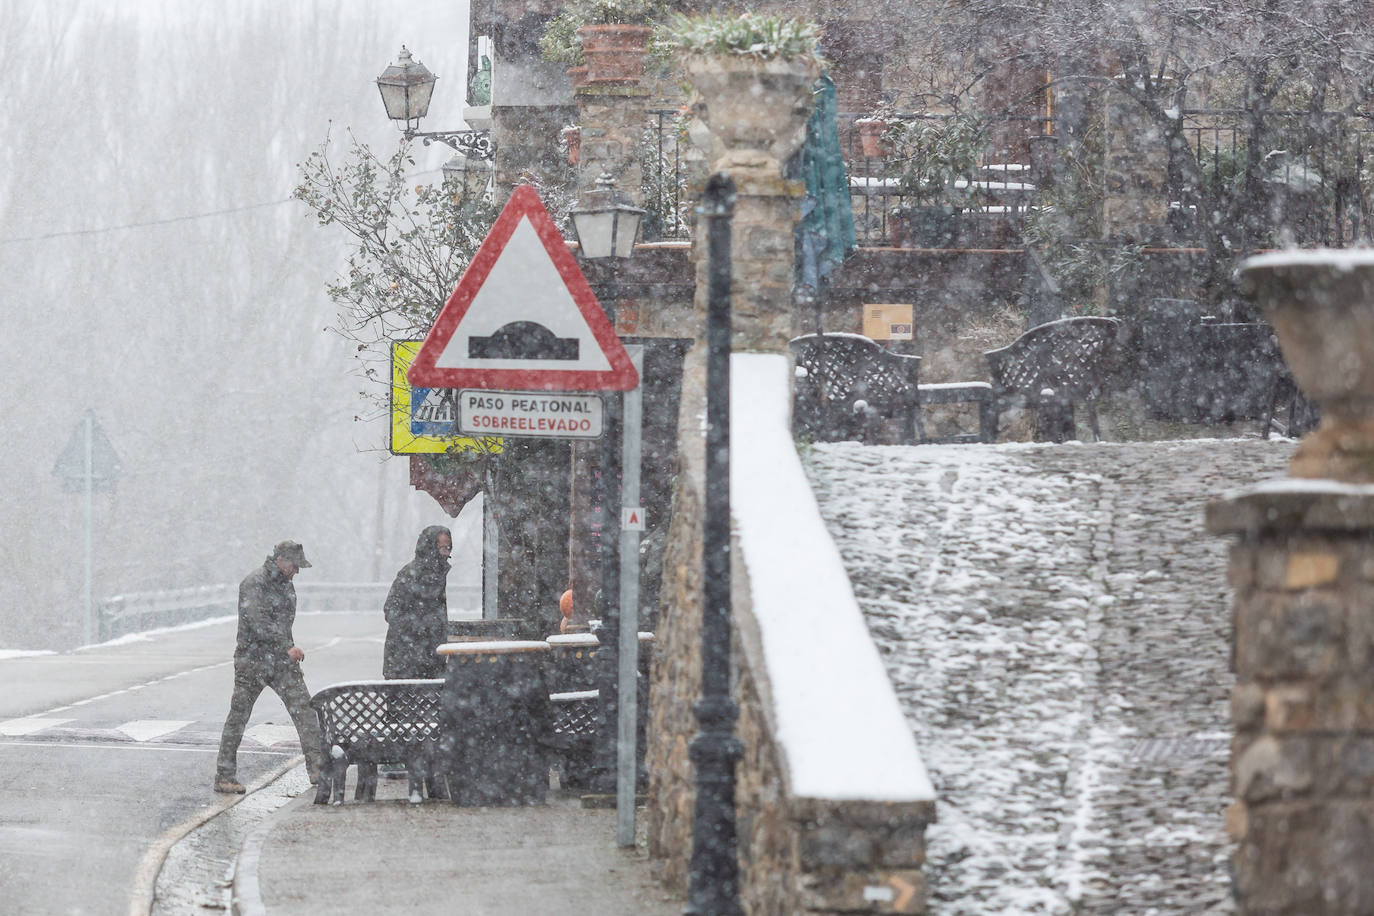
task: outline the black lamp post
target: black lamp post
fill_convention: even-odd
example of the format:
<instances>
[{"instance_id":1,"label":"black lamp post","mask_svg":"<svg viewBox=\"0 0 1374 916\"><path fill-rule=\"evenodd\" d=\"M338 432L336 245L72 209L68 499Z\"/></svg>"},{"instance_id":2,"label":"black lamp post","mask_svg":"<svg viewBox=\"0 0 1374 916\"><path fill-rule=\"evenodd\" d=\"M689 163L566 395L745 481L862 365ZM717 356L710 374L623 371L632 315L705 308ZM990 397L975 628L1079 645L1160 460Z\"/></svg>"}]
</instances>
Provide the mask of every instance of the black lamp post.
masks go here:
<instances>
[{"instance_id":1,"label":"black lamp post","mask_svg":"<svg viewBox=\"0 0 1374 916\"><path fill-rule=\"evenodd\" d=\"M703 594L701 698L694 709L700 729L688 747L696 772L696 793L687 913L702 916L732 916L742 913L739 897L735 797L735 766L744 749L733 729L739 710L730 693L731 587L730 534L730 393L732 224L736 193L733 181L722 173L709 178L698 211L707 221L708 266L706 450L703 507Z\"/></svg>"},{"instance_id":2,"label":"black lamp post","mask_svg":"<svg viewBox=\"0 0 1374 916\"><path fill-rule=\"evenodd\" d=\"M621 464L622 400L620 392L606 392L598 491L602 520L600 535L601 575L600 625L595 631L599 644L596 656L601 712L594 790L608 795L616 791L619 696L620 565L619 544ZM624 192L620 191L610 173L602 173L593 189L585 192L571 214L583 259L610 262L610 279L601 302L611 326L615 327L618 261L629 258L643 213Z\"/></svg>"},{"instance_id":3,"label":"black lamp post","mask_svg":"<svg viewBox=\"0 0 1374 916\"><path fill-rule=\"evenodd\" d=\"M404 136L410 140L418 138L427 146L436 141L444 143L460 153L484 160L492 158L493 149L489 132L475 130L422 132L418 130L420 120L426 116L437 77L420 62L414 59L406 47L402 45L396 63L390 64L376 80L388 117L397 122Z\"/></svg>"}]
</instances>

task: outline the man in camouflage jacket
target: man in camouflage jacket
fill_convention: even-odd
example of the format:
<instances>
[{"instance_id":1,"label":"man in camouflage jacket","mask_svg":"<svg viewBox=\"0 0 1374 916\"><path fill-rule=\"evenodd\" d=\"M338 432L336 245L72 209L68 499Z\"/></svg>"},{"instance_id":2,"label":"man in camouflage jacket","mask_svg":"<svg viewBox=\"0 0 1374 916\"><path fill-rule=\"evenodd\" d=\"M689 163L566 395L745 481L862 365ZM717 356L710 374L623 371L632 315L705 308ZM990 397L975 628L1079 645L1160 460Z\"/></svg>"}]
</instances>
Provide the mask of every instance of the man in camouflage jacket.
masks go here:
<instances>
[{"instance_id":1,"label":"man in camouflage jacket","mask_svg":"<svg viewBox=\"0 0 1374 916\"><path fill-rule=\"evenodd\" d=\"M310 694L306 687L300 665L306 656L294 642L292 631L296 610L296 594L291 580L299 569L310 567L301 545L290 540L278 543L266 561L243 580L239 588L237 644L234 656L234 689L219 748L214 786L216 792L241 794L245 791L236 774L237 752L256 701L264 688L270 688L281 698L296 727L312 784L318 779L322 756L318 718L309 704Z\"/></svg>"}]
</instances>

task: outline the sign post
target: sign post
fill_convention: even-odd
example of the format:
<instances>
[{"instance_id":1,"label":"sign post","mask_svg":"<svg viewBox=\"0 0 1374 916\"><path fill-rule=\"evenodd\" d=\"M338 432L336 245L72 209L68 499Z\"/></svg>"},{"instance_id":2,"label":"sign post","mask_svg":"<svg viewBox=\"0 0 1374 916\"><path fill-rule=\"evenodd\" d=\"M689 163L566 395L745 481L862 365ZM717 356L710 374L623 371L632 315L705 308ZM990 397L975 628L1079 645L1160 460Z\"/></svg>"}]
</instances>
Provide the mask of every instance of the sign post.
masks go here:
<instances>
[{"instance_id":1,"label":"sign post","mask_svg":"<svg viewBox=\"0 0 1374 916\"><path fill-rule=\"evenodd\" d=\"M93 564L94 492L98 489L105 492L113 492L121 469L118 457L106 435L95 419L93 411L88 409L74 431L53 469L53 475L59 478L68 492L82 492L84 496L84 538L83 639L86 645L92 644L99 635L93 591Z\"/></svg>"},{"instance_id":2,"label":"sign post","mask_svg":"<svg viewBox=\"0 0 1374 916\"><path fill-rule=\"evenodd\" d=\"M635 797L638 773L638 752L637 743L638 707L639 551L640 533L643 529L643 509L639 506L642 441L642 387L636 387L623 395L623 430L620 553L620 612L617 745L617 844L623 848L635 845ZM644 349L643 345L630 345L627 349L637 371L642 373ZM610 511L602 515L609 523Z\"/></svg>"},{"instance_id":3,"label":"sign post","mask_svg":"<svg viewBox=\"0 0 1374 916\"><path fill-rule=\"evenodd\" d=\"M602 744L598 751L598 792L613 768L617 797L628 784L628 804L618 798L618 808L632 820L637 763L634 746L635 702L623 702L627 689L634 697L636 668L624 675L626 646L631 666L637 658L637 615L630 617L631 635L624 641L615 623L620 605L623 539L614 537L621 505L620 393L637 391L640 374L615 331L613 318L601 305L533 187L517 186L435 321L406 373L411 386L458 389L459 428L470 435L525 435L602 439L602 591L606 612L600 637L598 682L602 705ZM606 397L572 397L571 392L604 392ZM638 501L638 463L635 459L634 502ZM623 737L630 733L628 766Z\"/></svg>"}]
</instances>

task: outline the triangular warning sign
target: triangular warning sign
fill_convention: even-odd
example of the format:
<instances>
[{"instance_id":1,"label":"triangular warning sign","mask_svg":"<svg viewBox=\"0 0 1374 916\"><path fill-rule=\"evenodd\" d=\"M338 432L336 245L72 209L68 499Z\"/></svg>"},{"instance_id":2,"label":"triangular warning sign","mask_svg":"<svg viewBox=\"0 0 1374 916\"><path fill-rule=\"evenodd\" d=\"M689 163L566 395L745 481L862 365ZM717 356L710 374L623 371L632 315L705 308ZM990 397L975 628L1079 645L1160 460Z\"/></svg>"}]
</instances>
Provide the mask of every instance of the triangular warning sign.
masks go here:
<instances>
[{"instance_id":1,"label":"triangular warning sign","mask_svg":"<svg viewBox=\"0 0 1374 916\"><path fill-rule=\"evenodd\" d=\"M425 338L407 373L411 386L571 391L628 390L638 385L638 373L534 188L524 184L516 188Z\"/></svg>"},{"instance_id":2,"label":"triangular warning sign","mask_svg":"<svg viewBox=\"0 0 1374 916\"><path fill-rule=\"evenodd\" d=\"M112 491L121 472L121 463L109 439L91 411L87 410L85 418L79 422L53 469L53 475L62 480L66 490L74 492L84 488L88 475L93 489L107 491Z\"/></svg>"}]
</instances>

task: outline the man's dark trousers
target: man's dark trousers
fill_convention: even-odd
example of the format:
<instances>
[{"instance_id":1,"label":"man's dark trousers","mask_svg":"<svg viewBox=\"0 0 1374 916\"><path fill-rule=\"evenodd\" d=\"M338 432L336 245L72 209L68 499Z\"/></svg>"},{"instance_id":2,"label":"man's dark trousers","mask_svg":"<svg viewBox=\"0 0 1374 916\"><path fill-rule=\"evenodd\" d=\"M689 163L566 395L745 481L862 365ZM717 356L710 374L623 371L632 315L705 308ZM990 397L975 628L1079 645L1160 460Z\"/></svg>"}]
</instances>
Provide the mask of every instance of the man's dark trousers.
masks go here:
<instances>
[{"instance_id":1,"label":"man's dark trousers","mask_svg":"<svg viewBox=\"0 0 1374 916\"><path fill-rule=\"evenodd\" d=\"M270 688L281 698L296 728L312 780L318 774L322 760L321 741L317 715L310 705L310 697L299 664L293 661L270 663L254 659L235 659L234 687L229 712L221 738L216 773L218 779L236 779L236 764L237 752L255 703L264 688Z\"/></svg>"}]
</instances>

